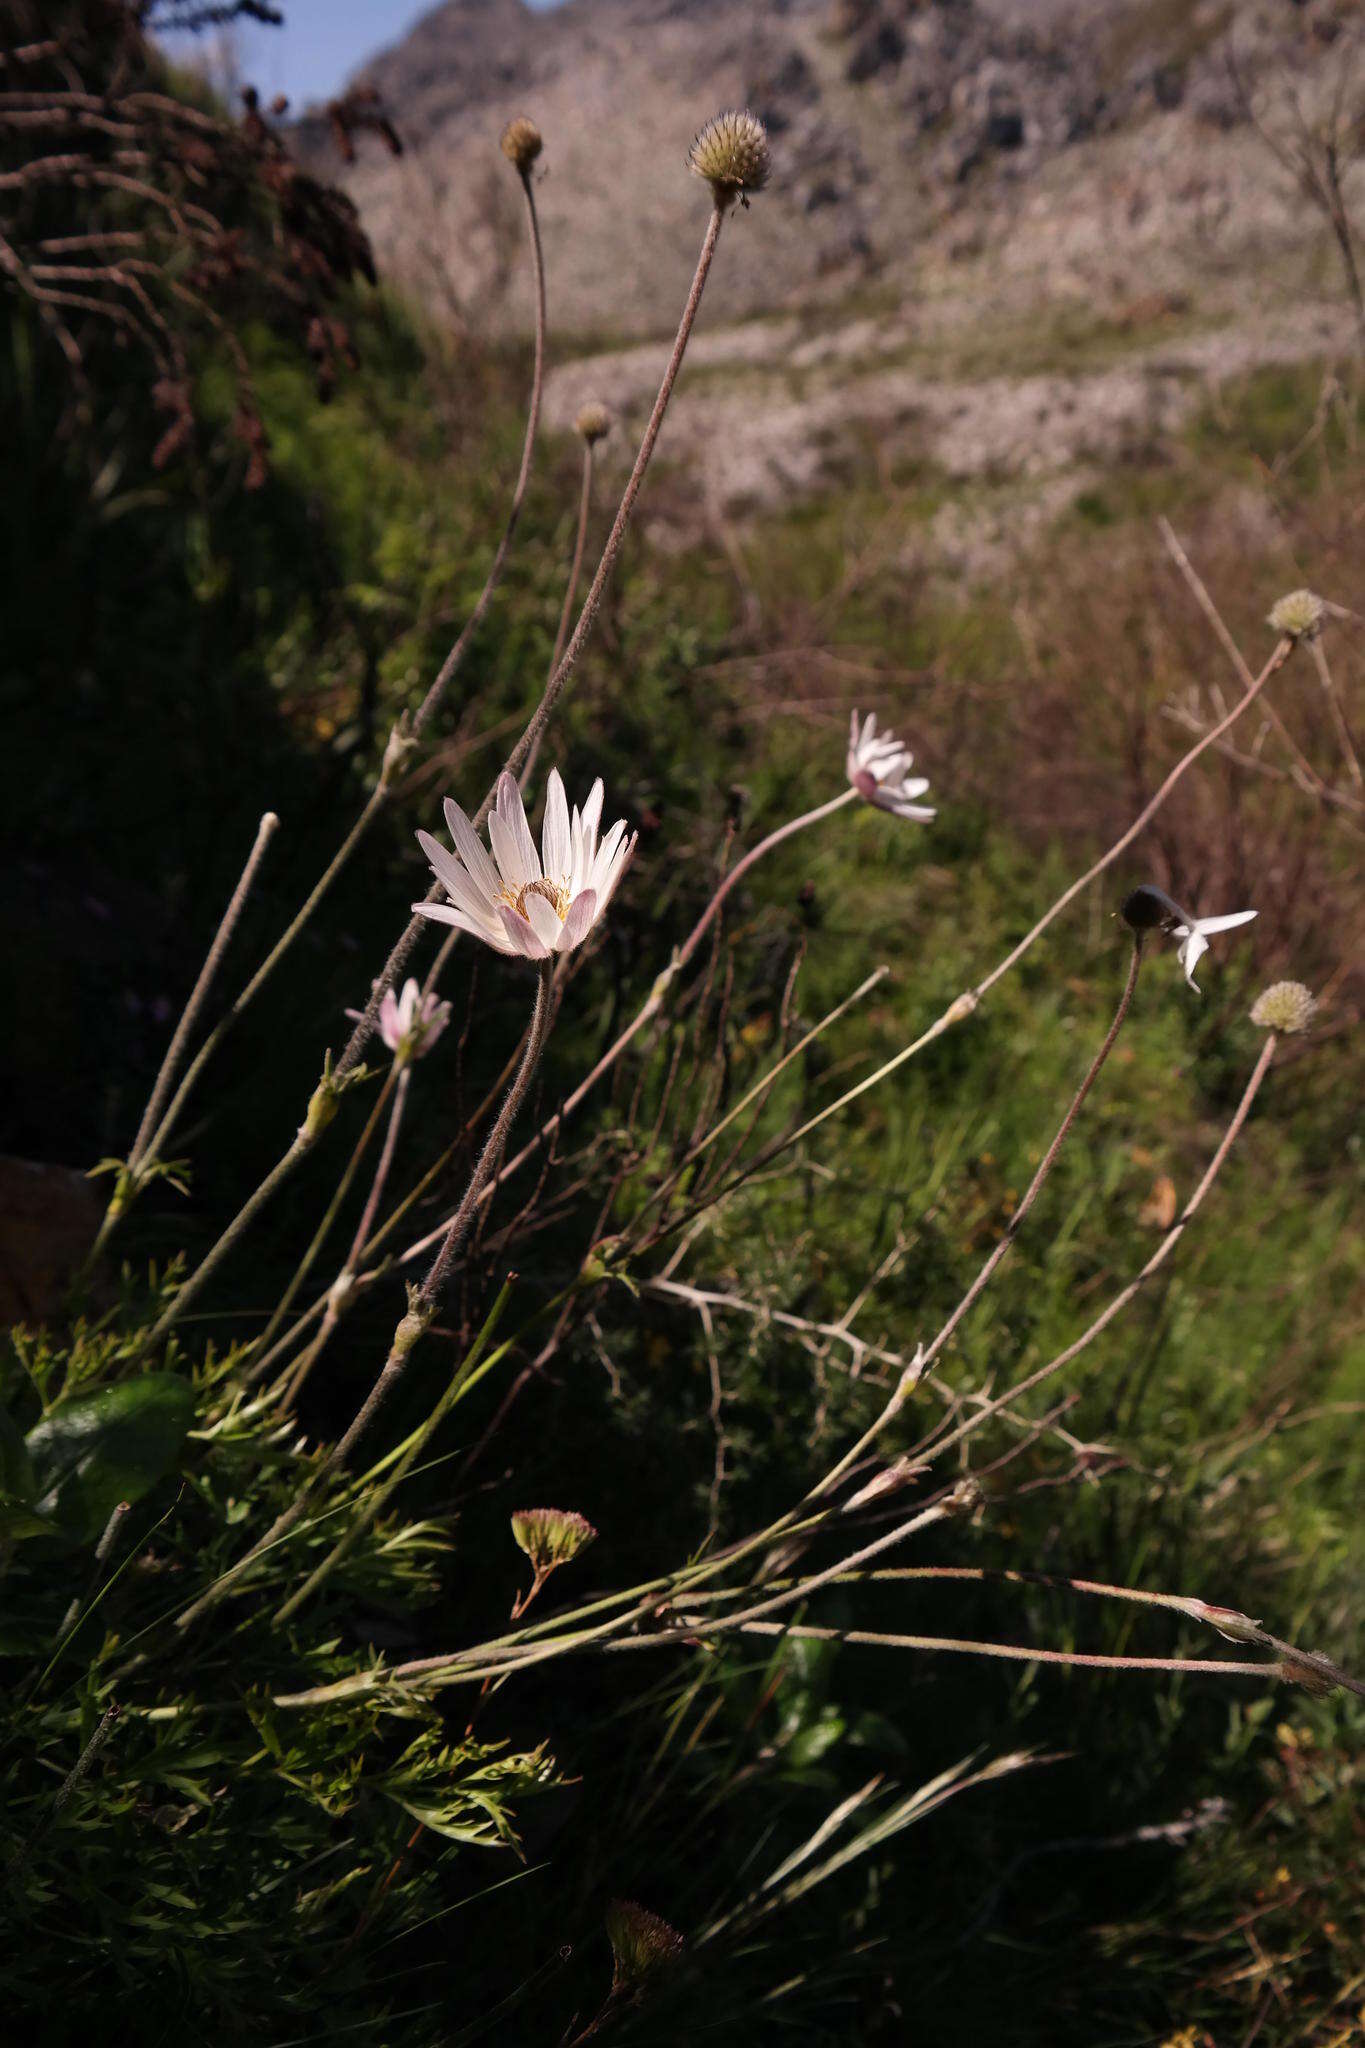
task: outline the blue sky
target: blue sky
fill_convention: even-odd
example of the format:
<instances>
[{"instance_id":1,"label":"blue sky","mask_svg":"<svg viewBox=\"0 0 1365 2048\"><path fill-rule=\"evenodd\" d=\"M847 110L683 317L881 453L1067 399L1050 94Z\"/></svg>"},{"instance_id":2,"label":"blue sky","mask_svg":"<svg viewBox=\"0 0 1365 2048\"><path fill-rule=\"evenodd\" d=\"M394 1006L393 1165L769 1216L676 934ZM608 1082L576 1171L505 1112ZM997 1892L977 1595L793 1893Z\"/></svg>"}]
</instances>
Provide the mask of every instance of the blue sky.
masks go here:
<instances>
[{"instance_id":1,"label":"blue sky","mask_svg":"<svg viewBox=\"0 0 1365 2048\"><path fill-rule=\"evenodd\" d=\"M409 25L430 9L432 0L279 0L286 24L276 30L244 23L234 31L241 77L256 84L265 100L284 92L299 111L308 101L329 98L368 56L399 39ZM177 56L190 53L207 39L181 36L164 39ZM531 6L553 4L553 0L530 0Z\"/></svg>"}]
</instances>

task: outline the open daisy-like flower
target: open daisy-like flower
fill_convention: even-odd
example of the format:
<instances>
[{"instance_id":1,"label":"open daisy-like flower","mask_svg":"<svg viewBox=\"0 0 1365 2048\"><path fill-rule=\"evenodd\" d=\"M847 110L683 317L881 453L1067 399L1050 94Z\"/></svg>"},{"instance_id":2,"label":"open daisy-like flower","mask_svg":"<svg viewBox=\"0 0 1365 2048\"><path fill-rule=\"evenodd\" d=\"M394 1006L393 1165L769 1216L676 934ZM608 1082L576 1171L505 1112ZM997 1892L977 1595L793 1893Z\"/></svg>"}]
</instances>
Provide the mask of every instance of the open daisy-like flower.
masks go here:
<instances>
[{"instance_id":1,"label":"open daisy-like flower","mask_svg":"<svg viewBox=\"0 0 1365 2048\"><path fill-rule=\"evenodd\" d=\"M1194 967L1208 949L1208 936L1241 926L1255 918L1258 912L1251 910L1205 918L1195 918L1155 885L1144 884L1130 893L1121 907L1121 915L1134 931L1158 929L1179 941L1178 956L1188 984L1199 994L1193 975Z\"/></svg>"},{"instance_id":2,"label":"open daisy-like flower","mask_svg":"<svg viewBox=\"0 0 1365 2048\"><path fill-rule=\"evenodd\" d=\"M910 776L914 754L890 732L878 733L876 714L869 714L860 727L857 710L852 713L846 767L849 783L865 800L902 818L925 822L936 817L936 810L914 802L930 787L927 778Z\"/></svg>"},{"instance_id":3,"label":"open daisy-like flower","mask_svg":"<svg viewBox=\"0 0 1365 2048\"><path fill-rule=\"evenodd\" d=\"M443 808L458 858L424 830L416 835L449 902L413 904L414 912L465 930L503 954L539 960L577 947L602 915L636 846L635 834L627 840L625 820L618 821L598 843L604 789L600 778L595 782L585 805L570 812L560 774L552 769L548 781L541 850L538 854L515 778L505 771L499 779L494 808L488 819L491 859L462 809L448 798Z\"/></svg>"}]
</instances>

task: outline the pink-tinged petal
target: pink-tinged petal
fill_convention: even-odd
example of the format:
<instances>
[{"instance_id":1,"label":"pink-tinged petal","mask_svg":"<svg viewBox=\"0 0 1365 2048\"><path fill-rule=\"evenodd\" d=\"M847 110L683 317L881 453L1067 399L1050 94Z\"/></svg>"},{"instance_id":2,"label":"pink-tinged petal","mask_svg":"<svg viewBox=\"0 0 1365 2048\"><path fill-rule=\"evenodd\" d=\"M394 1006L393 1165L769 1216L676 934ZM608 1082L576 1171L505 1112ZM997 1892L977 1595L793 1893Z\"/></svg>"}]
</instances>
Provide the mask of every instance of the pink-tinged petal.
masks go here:
<instances>
[{"instance_id":1,"label":"pink-tinged petal","mask_svg":"<svg viewBox=\"0 0 1365 2048\"><path fill-rule=\"evenodd\" d=\"M521 859L524 871L521 881L526 882L540 879L542 872L539 855L527 821L522 795L514 777L505 771L499 778L497 798L497 811L510 831Z\"/></svg>"},{"instance_id":2,"label":"pink-tinged petal","mask_svg":"<svg viewBox=\"0 0 1365 2048\"><path fill-rule=\"evenodd\" d=\"M499 905L499 914L506 937L505 951L528 958L539 959L546 957L547 949L541 942L529 922L509 905Z\"/></svg>"},{"instance_id":3,"label":"pink-tinged petal","mask_svg":"<svg viewBox=\"0 0 1365 2048\"><path fill-rule=\"evenodd\" d=\"M420 987L415 978L409 977L405 982L397 1004L398 1022L405 1033L410 1030L416 1018L420 999Z\"/></svg>"},{"instance_id":4,"label":"pink-tinged petal","mask_svg":"<svg viewBox=\"0 0 1365 2048\"><path fill-rule=\"evenodd\" d=\"M453 926L501 950L506 950L500 930L495 934L490 921L478 921L451 904L424 902L411 905L414 913L433 921Z\"/></svg>"},{"instance_id":5,"label":"pink-tinged petal","mask_svg":"<svg viewBox=\"0 0 1365 2048\"><path fill-rule=\"evenodd\" d=\"M562 779L557 769L552 769L548 777L545 810L542 829L542 846L544 873L556 881L566 880L570 872L571 850L568 808Z\"/></svg>"},{"instance_id":6,"label":"pink-tinged petal","mask_svg":"<svg viewBox=\"0 0 1365 2048\"><path fill-rule=\"evenodd\" d=\"M529 891L524 900L525 915L535 932L544 952L548 953L557 950L561 929L561 921L552 905L542 896Z\"/></svg>"},{"instance_id":7,"label":"pink-tinged petal","mask_svg":"<svg viewBox=\"0 0 1365 2048\"><path fill-rule=\"evenodd\" d=\"M448 798L444 804L444 815L455 846L476 887L482 891L491 907L499 893L499 878L493 863L465 813L453 800Z\"/></svg>"},{"instance_id":8,"label":"pink-tinged petal","mask_svg":"<svg viewBox=\"0 0 1365 2048\"><path fill-rule=\"evenodd\" d=\"M581 943L593 924L597 908L597 897L594 891L586 890L576 897L570 908L558 937L557 951L568 952Z\"/></svg>"},{"instance_id":9,"label":"pink-tinged petal","mask_svg":"<svg viewBox=\"0 0 1365 2048\"><path fill-rule=\"evenodd\" d=\"M454 855L429 833L419 829L416 837L438 880L455 901L463 903L468 899L471 885L468 873Z\"/></svg>"},{"instance_id":10,"label":"pink-tinged petal","mask_svg":"<svg viewBox=\"0 0 1365 2048\"><path fill-rule=\"evenodd\" d=\"M396 1050L403 1035L403 1027L400 1020L399 1007L391 988L386 988L378 1010L378 1018L381 1040L390 1051Z\"/></svg>"}]
</instances>

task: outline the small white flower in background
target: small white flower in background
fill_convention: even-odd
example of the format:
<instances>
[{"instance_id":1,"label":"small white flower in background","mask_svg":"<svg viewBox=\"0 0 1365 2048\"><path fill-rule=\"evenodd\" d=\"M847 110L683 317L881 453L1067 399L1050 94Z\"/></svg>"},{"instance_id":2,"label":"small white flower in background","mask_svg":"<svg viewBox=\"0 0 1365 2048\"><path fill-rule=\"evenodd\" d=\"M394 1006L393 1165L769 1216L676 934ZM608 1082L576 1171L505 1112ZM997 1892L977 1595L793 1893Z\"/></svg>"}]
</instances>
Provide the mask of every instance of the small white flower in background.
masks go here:
<instances>
[{"instance_id":1,"label":"small white flower in background","mask_svg":"<svg viewBox=\"0 0 1365 2048\"><path fill-rule=\"evenodd\" d=\"M417 980L410 978L405 982L400 996L396 997L391 986L385 989L378 1011L378 1024L382 1042L395 1056L407 1061L423 1057L435 1044L446 1028L451 1014L450 1003L442 1002L433 993L423 999ZM347 1016L359 1021L362 1012L347 1010Z\"/></svg>"},{"instance_id":2,"label":"small white flower in background","mask_svg":"<svg viewBox=\"0 0 1365 2048\"><path fill-rule=\"evenodd\" d=\"M898 816L917 821L930 821L937 812L914 801L929 789L928 778L910 776L914 754L889 731L878 734L876 715L870 713L860 726L858 711L852 712L846 766L849 783L867 801Z\"/></svg>"},{"instance_id":3,"label":"small white flower in background","mask_svg":"<svg viewBox=\"0 0 1365 2048\"><path fill-rule=\"evenodd\" d=\"M1134 931L1158 929L1179 941L1178 956L1188 984L1200 993L1192 975L1194 968L1208 948L1208 936L1241 926L1256 917L1257 911L1249 910L1207 918L1195 918L1154 885L1144 884L1129 894L1121 907L1121 915Z\"/></svg>"},{"instance_id":4,"label":"small white flower in background","mask_svg":"<svg viewBox=\"0 0 1365 2048\"><path fill-rule=\"evenodd\" d=\"M600 778L595 782L585 805L570 812L560 774L552 769L548 779L541 852L537 852L516 780L505 772L499 779L495 806L488 820L491 859L462 809L448 798L443 809L459 858L423 830L416 835L450 902L414 904L417 913L462 929L505 954L539 960L577 947L602 915L636 846L635 834L627 840L625 821L618 821L598 843L604 788Z\"/></svg>"}]
</instances>

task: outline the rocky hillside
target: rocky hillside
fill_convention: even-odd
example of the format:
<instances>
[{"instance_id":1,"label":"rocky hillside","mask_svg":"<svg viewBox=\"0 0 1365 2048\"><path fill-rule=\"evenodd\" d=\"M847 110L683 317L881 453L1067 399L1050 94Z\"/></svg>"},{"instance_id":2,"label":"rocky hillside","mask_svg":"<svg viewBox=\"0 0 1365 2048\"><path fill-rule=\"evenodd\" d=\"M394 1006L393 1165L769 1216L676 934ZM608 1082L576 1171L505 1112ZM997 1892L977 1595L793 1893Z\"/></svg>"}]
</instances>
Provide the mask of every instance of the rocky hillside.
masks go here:
<instances>
[{"instance_id":1,"label":"rocky hillside","mask_svg":"<svg viewBox=\"0 0 1365 2048\"><path fill-rule=\"evenodd\" d=\"M1278 119L1290 78L1310 109L1331 91L1358 48L1362 0L787 0L575 0L544 14L513 0L445 0L367 70L409 145L401 161L364 153L349 182L387 267L440 316L475 327L520 326L530 314L518 196L496 144L507 118L529 112L547 139L538 199L545 231L556 358L549 418L563 422L589 389L633 417L653 392L658 338L673 328L706 216L705 194L683 166L692 131L718 107L747 103L766 120L774 145L774 180L752 211L729 222L667 438L703 471L705 506L723 512L776 503L841 475L872 446L880 463L929 462L952 478L1032 482L1031 507L1049 509L1093 469L1173 429L1220 374L1257 363L1328 352L1350 333L1327 232L1265 147L1247 105Z\"/></svg>"}]
</instances>

